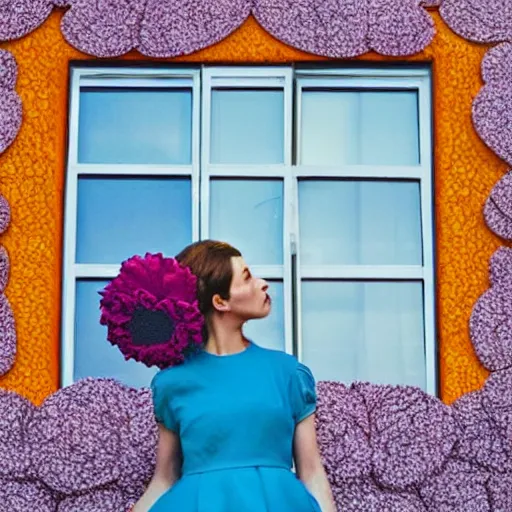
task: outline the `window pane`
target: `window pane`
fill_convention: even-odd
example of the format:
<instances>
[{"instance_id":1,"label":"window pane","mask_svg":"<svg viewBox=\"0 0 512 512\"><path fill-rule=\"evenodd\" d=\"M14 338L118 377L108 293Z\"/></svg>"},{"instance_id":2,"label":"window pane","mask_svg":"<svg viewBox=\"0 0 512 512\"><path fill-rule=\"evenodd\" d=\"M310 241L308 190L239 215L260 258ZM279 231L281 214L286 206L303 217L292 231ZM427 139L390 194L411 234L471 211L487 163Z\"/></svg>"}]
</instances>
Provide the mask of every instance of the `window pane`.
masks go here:
<instances>
[{"instance_id":1,"label":"window pane","mask_svg":"<svg viewBox=\"0 0 512 512\"><path fill-rule=\"evenodd\" d=\"M346 383L359 380L382 384L415 385L425 389L425 357L422 283L416 282L361 282L305 281L302 286L303 348L303 361L310 366L318 380L337 380Z\"/></svg>"},{"instance_id":2,"label":"window pane","mask_svg":"<svg viewBox=\"0 0 512 512\"><path fill-rule=\"evenodd\" d=\"M283 264L283 180L241 180L213 179L210 185L210 235L212 239L225 240L241 250L247 262L252 265Z\"/></svg>"},{"instance_id":3,"label":"window pane","mask_svg":"<svg viewBox=\"0 0 512 512\"><path fill-rule=\"evenodd\" d=\"M329 180L323 181L304 180L299 183L299 220L301 243L301 263L305 265L316 265L320 264L333 265L339 264L354 265L422 265L422 243L420 209L420 187L418 182Z\"/></svg>"},{"instance_id":4,"label":"window pane","mask_svg":"<svg viewBox=\"0 0 512 512\"><path fill-rule=\"evenodd\" d=\"M191 200L191 183L189 178L123 178L85 177L79 179L78 188L77 235L77 263L118 263L135 254L144 254L148 252L161 252L172 257L192 240Z\"/></svg>"},{"instance_id":5,"label":"window pane","mask_svg":"<svg viewBox=\"0 0 512 512\"><path fill-rule=\"evenodd\" d=\"M226 164L273 164L284 163L284 94L282 90L255 90L245 89L243 90L213 90L211 100L211 163Z\"/></svg>"},{"instance_id":6,"label":"window pane","mask_svg":"<svg viewBox=\"0 0 512 512\"><path fill-rule=\"evenodd\" d=\"M108 281L92 280L81 280L77 282L76 295L76 312L75 325L74 370L73 377L75 381L87 377L110 377L115 378L128 385L136 387L149 386L152 377L158 369L154 368L148 368L144 365L131 360L127 362L117 347L112 346L107 340L107 329L99 323L100 314L99 309L100 297L97 293L107 285Z\"/></svg>"},{"instance_id":7,"label":"window pane","mask_svg":"<svg viewBox=\"0 0 512 512\"><path fill-rule=\"evenodd\" d=\"M272 299L272 310L270 314L267 318L259 320L249 321L245 328L245 335L257 344L267 348L285 351L284 313L283 283L279 281L269 281L269 288L268 292Z\"/></svg>"},{"instance_id":8,"label":"window pane","mask_svg":"<svg viewBox=\"0 0 512 512\"><path fill-rule=\"evenodd\" d=\"M376 165L418 165L419 159L418 94L414 91L345 91L341 90L321 91L305 89L302 95L301 144L301 163L305 165L353 165L357 164Z\"/></svg>"},{"instance_id":9,"label":"window pane","mask_svg":"<svg viewBox=\"0 0 512 512\"><path fill-rule=\"evenodd\" d=\"M81 88L80 99L78 149L78 159L79 163L130 164L191 164L192 114L192 89L136 88Z\"/></svg>"}]
</instances>

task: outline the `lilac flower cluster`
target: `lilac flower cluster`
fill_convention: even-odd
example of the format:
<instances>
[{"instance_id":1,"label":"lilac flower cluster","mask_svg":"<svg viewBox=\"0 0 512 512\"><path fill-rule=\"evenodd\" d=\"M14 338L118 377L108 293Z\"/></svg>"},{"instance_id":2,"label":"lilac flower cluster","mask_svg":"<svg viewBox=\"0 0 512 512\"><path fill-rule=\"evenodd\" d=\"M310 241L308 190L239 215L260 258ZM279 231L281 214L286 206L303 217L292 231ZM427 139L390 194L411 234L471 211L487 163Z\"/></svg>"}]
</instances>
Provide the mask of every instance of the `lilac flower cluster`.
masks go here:
<instances>
[{"instance_id":1,"label":"lilac flower cluster","mask_svg":"<svg viewBox=\"0 0 512 512\"><path fill-rule=\"evenodd\" d=\"M28 510L55 512L87 511L106 512L126 510L142 493L154 471L157 428L154 418L151 391L128 388L111 379L86 379L54 393L38 408L15 393L0 390L0 512L20 512Z\"/></svg>"},{"instance_id":2,"label":"lilac flower cluster","mask_svg":"<svg viewBox=\"0 0 512 512\"><path fill-rule=\"evenodd\" d=\"M8 300L4 294L7 284L9 276L10 265L8 253L4 247L0 245L0 375L7 373L13 366L16 354L16 332L13 312ZM4 233L8 228L10 221L10 208L6 199L0 195L0 234ZM7 75L0 76L0 84L3 78L8 81ZM2 129L1 124L2 116L0 111L0 133ZM2 54L0 49L0 58L1 60ZM0 95L0 106L2 100ZM0 64L0 70L2 69Z\"/></svg>"},{"instance_id":3,"label":"lilac flower cluster","mask_svg":"<svg viewBox=\"0 0 512 512\"><path fill-rule=\"evenodd\" d=\"M490 230L499 236L507 240L512 240L512 171L509 171L493 188L484 206L484 215L485 221Z\"/></svg>"},{"instance_id":4,"label":"lilac flower cluster","mask_svg":"<svg viewBox=\"0 0 512 512\"><path fill-rule=\"evenodd\" d=\"M502 43L487 52L482 63L482 74L485 84L474 100L473 107L473 122L476 130L484 142L502 159L512 166L512 11L509 0L443 0L440 8L440 12L445 22L457 33L469 40L481 43ZM511 179L508 174L494 188L484 208L484 214L487 225L496 234L508 240L512 239L512 196Z\"/></svg>"},{"instance_id":5,"label":"lilac flower cluster","mask_svg":"<svg viewBox=\"0 0 512 512\"><path fill-rule=\"evenodd\" d=\"M479 359L492 373L482 389L463 396L450 407L415 388L355 383L348 387L340 383L319 382L317 425L319 443L338 509L348 512L382 510L412 512L494 512L512 509L512 249L502 247L492 257L490 267L491 288L478 300L472 314L470 324L471 338Z\"/></svg>"},{"instance_id":6,"label":"lilac flower cluster","mask_svg":"<svg viewBox=\"0 0 512 512\"><path fill-rule=\"evenodd\" d=\"M512 13L509 0L442 0L440 7L440 12L444 20L450 27L455 32L465 39L476 42L485 43L489 43L507 41L512 41Z\"/></svg>"},{"instance_id":7,"label":"lilac flower cluster","mask_svg":"<svg viewBox=\"0 0 512 512\"><path fill-rule=\"evenodd\" d=\"M166 57L188 54L218 42L238 28L252 12L261 25L273 35L284 42L308 52L333 57L350 57L374 50L385 55L411 55L424 49L432 40L435 33L433 21L424 7L438 5L439 0L311 0L307 2L288 0L190 0L179 2L171 0L120 0L116 2L100 2L92 0L4 0L0 9L0 41L22 37L41 25L50 14L53 6L69 7L62 20L62 32L68 42L81 51L99 57L110 57L122 55L134 49L147 56Z\"/></svg>"},{"instance_id":8,"label":"lilac flower cluster","mask_svg":"<svg viewBox=\"0 0 512 512\"><path fill-rule=\"evenodd\" d=\"M21 126L22 118L22 107L20 98L15 91L15 87L17 76L17 66L14 58L12 54L5 50L0 50L0 153L4 152L12 143L15 139ZM0 20L2 15L0 5Z\"/></svg>"},{"instance_id":9,"label":"lilac flower cluster","mask_svg":"<svg viewBox=\"0 0 512 512\"><path fill-rule=\"evenodd\" d=\"M37 28L45 21L52 11L54 3L50 0L9 0L0 2L0 40L8 40L20 38L28 34Z\"/></svg>"},{"instance_id":10,"label":"lilac flower cluster","mask_svg":"<svg viewBox=\"0 0 512 512\"><path fill-rule=\"evenodd\" d=\"M482 74L486 84L476 97L473 106L473 118L475 127L479 135L490 148L510 165L512 165L512 43L503 43L487 52L482 64ZM507 240L512 240L512 173L510 172L500 180L493 189L484 207L484 216L488 227L497 235Z\"/></svg>"},{"instance_id":11,"label":"lilac flower cluster","mask_svg":"<svg viewBox=\"0 0 512 512\"><path fill-rule=\"evenodd\" d=\"M511 368L494 372L482 390L462 397L451 407L415 388L355 383L348 387L340 383L320 382L318 388L317 428L319 445L339 510L364 512L387 510L395 512L492 511L512 509L512 380ZM129 388L109 379L87 379L54 393L38 409L15 393L0 390L0 511L20 512L31 508L52 512L123 510L141 495L154 470L157 429L153 414L150 390Z\"/></svg>"},{"instance_id":12,"label":"lilac flower cluster","mask_svg":"<svg viewBox=\"0 0 512 512\"><path fill-rule=\"evenodd\" d=\"M490 265L491 287L482 295L474 306L470 321L470 333L476 353L483 365L491 371L505 370L512 367L512 259L512 248L501 247L492 256Z\"/></svg>"},{"instance_id":13,"label":"lilac flower cluster","mask_svg":"<svg viewBox=\"0 0 512 512\"><path fill-rule=\"evenodd\" d=\"M290 45L311 53L333 57L352 57L374 50L384 55L411 55L424 49L432 40L435 33L433 21L427 11L422 8L419 0L401 0L397 1L381 0L350 0L297 2L293 0L255 0L254 14L261 25L277 38Z\"/></svg>"},{"instance_id":14,"label":"lilac flower cluster","mask_svg":"<svg viewBox=\"0 0 512 512\"><path fill-rule=\"evenodd\" d=\"M482 74L485 84L475 99L473 105L473 122L480 137L493 151L510 165L512 165L512 42L505 42L488 51L482 62Z\"/></svg>"},{"instance_id":15,"label":"lilac flower cluster","mask_svg":"<svg viewBox=\"0 0 512 512\"><path fill-rule=\"evenodd\" d=\"M319 407L317 415L317 426L319 443L338 509L347 512L373 511L434 512L498 511L512 509L512 489L504 482L512 482L512 371L495 372L482 390L464 396L451 407L415 388L384 386L356 383L347 388L339 383L319 382Z\"/></svg>"}]
</instances>

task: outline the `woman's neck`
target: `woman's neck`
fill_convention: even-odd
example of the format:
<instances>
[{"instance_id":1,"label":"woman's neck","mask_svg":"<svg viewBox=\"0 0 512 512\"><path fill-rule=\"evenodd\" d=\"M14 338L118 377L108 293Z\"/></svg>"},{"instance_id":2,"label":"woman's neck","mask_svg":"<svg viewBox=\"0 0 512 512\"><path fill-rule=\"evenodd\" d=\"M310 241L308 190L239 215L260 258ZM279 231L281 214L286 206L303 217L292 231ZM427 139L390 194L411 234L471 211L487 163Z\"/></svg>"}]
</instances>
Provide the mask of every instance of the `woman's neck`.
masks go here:
<instances>
[{"instance_id":1,"label":"woman's neck","mask_svg":"<svg viewBox=\"0 0 512 512\"><path fill-rule=\"evenodd\" d=\"M205 350L210 353L218 355L228 355L243 351L248 346L249 342L243 335L241 326L232 326L228 325L224 322L218 322L212 321L208 327L209 334L208 339L205 345Z\"/></svg>"}]
</instances>

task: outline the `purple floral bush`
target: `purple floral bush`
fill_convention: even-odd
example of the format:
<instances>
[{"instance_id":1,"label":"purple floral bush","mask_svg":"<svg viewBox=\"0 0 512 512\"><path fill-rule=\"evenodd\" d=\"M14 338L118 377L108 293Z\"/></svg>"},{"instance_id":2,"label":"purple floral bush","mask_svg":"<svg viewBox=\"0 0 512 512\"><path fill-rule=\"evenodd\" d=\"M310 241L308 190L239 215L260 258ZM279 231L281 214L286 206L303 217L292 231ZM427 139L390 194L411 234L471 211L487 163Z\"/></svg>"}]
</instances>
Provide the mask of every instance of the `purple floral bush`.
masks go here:
<instances>
[{"instance_id":1,"label":"purple floral bush","mask_svg":"<svg viewBox=\"0 0 512 512\"><path fill-rule=\"evenodd\" d=\"M298 2L293 0L255 0L254 14L261 25L277 38L290 45L308 52L333 57L352 57L373 50L385 55L410 55L420 51L430 44L435 34L433 21L428 13L422 8L419 0L401 0L397 1L381 0L343 0Z\"/></svg>"},{"instance_id":2,"label":"purple floral bush","mask_svg":"<svg viewBox=\"0 0 512 512\"><path fill-rule=\"evenodd\" d=\"M414 387L378 385L356 382L349 386L334 382L319 382L318 389L317 429L319 445L338 509L345 512L495 512L512 510L512 340L509 326L512 321L512 248L501 248L492 257L490 265L491 288L476 303L470 322L470 334L478 356L491 373L483 388L462 397L450 406ZM45 512L97 512L124 511L141 496L154 471L157 434L150 390L129 388L111 379L87 379L56 392L38 408L15 393L0 390L0 512L20 512L32 509Z\"/></svg>"},{"instance_id":3,"label":"purple floral bush","mask_svg":"<svg viewBox=\"0 0 512 512\"><path fill-rule=\"evenodd\" d=\"M26 35L31 32L43 23L50 14L53 8L53 2L49 0L4 0L0 4L0 40L7 40L16 39Z\"/></svg>"},{"instance_id":4,"label":"purple floral bush","mask_svg":"<svg viewBox=\"0 0 512 512\"><path fill-rule=\"evenodd\" d=\"M490 230L499 236L507 240L512 240L512 171L509 171L493 188L484 206L484 215L485 221Z\"/></svg>"},{"instance_id":5,"label":"purple floral bush","mask_svg":"<svg viewBox=\"0 0 512 512\"><path fill-rule=\"evenodd\" d=\"M101 512L124 512L136 500L131 500L122 490L113 486L110 488L101 489L91 491L83 495L71 496L62 499L58 505L56 512L84 512L88 511Z\"/></svg>"},{"instance_id":6,"label":"purple floral bush","mask_svg":"<svg viewBox=\"0 0 512 512\"><path fill-rule=\"evenodd\" d=\"M317 428L320 447L339 511L468 512L512 510L512 382L512 371L509 369L493 373L482 390L465 395L450 407L414 388L354 383L350 388L339 383L319 382L319 407L317 415Z\"/></svg>"},{"instance_id":7,"label":"purple floral bush","mask_svg":"<svg viewBox=\"0 0 512 512\"><path fill-rule=\"evenodd\" d=\"M14 141L21 125L22 116L21 101L14 89L17 77L17 67L14 57L8 52L0 49L0 154ZM0 245L0 375L4 374L11 369L14 362L16 351L16 336L13 313L7 298L3 294L8 282L10 266L8 253L4 247ZM10 207L6 199L0 195L0 235L6 231L10 222ZM0 20L2 15L2 5L0 5Z\"/></svg>"},{"instance_id":8,"label":"purple floral bush","mask_svg":"<svg viewBox=\"0 0 512 512\"><path fill-rule=\"evenodd\" d=\"M349 386L333 382L319 382L318 389L317 433L320 448L338 509L349 512L467 512L495 512L512 510L512 355L509 330L500 326L512 320L510 293L512 281L512 249L502 247L494 254L490 265L491 287L476 304L471 319L471 336L478 355L491 374L483 388L462 397L450 407L417 388L356 383ZM29 506L55 512L99 512L125 509L140 497L154 470L157 429L153 414L151 391L131 389L110 379L87 379L54 393L38 409L13 392L0 392L0 504L0 511L21 512Z\"/></svg>"},{"instance_id":9,"label":"purple floral bush","mask_svg":"<svg viewBox=\"0 0 512 512\"><path fill-rule=\"evenodd\" d=\"M8 480L0 480L0 512L26 511L49 512L57 512L57 501L56 496L43 486L37 482ZM79 512L76 508L74 512ZM89 508L90 512L94 509Z\"/></svg>"},{"instance_id":10,"label":"purple floral bush","mask_svg":"<svg viewBox=\"0 0 512 512\"><path fill-rule=\"evenodd\" d=\"M509 0L443 0L440 8L440 12L445 22L457 33L469 40L481 43L502 43L487 52L482 63L482 76L485 84L475 99L473 105L473 121L476 131L484 142L502 159L512 166L512 8ZM506 239L512 239L512 228L510 216L512 199L511 179L508 174L493 190L485 206L484 213L486 223L493 232Z\"/></svg>"},{"instance_id":11,"label":"purple floral bush","mask_svg":"<svg viewBox=\"0 0 512 512\"><path fill-rule=\"evenodd\" d=\"M374 50L385 55L408 55L421 51L430 43L434 35L433 21L424 7L438 5L439 0L312 0L305 2L286 0L186 0L179 2L172 0L124 0L99 2L95 0L3 0L0 5L0 40L9 40L24 36L42 24L55 6L65 7L67 11L62 20L62 33L69 43L83 52L100 57L120 56L135 48L142 54L154 57L167 57L188 54L218 42L238 28L252 12L261 25L273 35L286 43L311 53L336 57L350 57Z\"/></svg>"},{"instance_id":12,"label":"purple floral bush","mask_svg":"<svg viewBox=\"0 0 512 512\"><path fill-rule=\"evenodd\" d=\"M17 76L17 66L14 57L10 52L0 49L0 153L4 152L12 143L15 139L21 126L22 116L22 111L21 100L15 91L15 87ZM0 21L2 15L1 10L1 3L0 6Z\"/></svg>"},{"instance_id":13,"label":"purple floral bush","mask_svg":"<svg viewBox=\"0 0 512 512\"><path fill-rule=\"evenodd\" d=\"M474 306L470 321L470 331L476 353L482 363L487 369L494 371L506 369L512 366L512 250L502 246L492 257L490 265L491 281L491 288L482 295Z\"/></svg>"},{"instance_id":14,"label":"purple floral bush","mask_svg":"<svg viewBox=\"0 0 512 512\"><path fill-rule=\"evenodd\" d=\"M124 510L141 495L154 470L157 428L153 415L151 393L148 389L138 390L129 388L109 379L86 379L53 394L38 408L15 393L0 390L0 512L25 512L29 510L60 512L108 512Z\"/></svg>"},{"instance_id":15,"label":"purple floral bush","mask_svg":"<svg viewBox=\"0 0 512 512\"><path fill-rule=\"evenodd\" d=\"M449 408L438 400L413 387L378 386L370 384L354 384L353 388L363 396L371 427L370 436L373 476L380 485L391 489L402 490L422 484L426 476L440 470L457 439L458 430Z\"/></svg>"},{"instance_id":16,"label":"purple floral bush","mask_svg":"<svg viewBox=\"0 0 512 512\"><path fill-rule=\"evenodd\" d=\"M487 52L482 63L482 74L485 84L475 99L473 105L473 122L480 137L493 151L510 165L512 165L512 43L503 43Z\"/></svg>"},{"instance_id":17,"label":"purple floral bush","mask_svg":"<svg viewBox=\"0 0 512 512\"><path fill-rule=\"evenodd\" d=\"M319 445L339 511L353 512L468 512L512 510L512 369L493 372L482 390L463 396L450 407L416 388L355 383L349 386L333 382L319 382L318 389L317 429ZM108 512L125 510L140 497L154 470L157 429L153 414L150 390L129 388L109 379L87 379L54 393L38 408L13 392L0 391L0 512L24 512L31 509L46 512Z\"/></svg>"},{"instance_id":18,"label":"purple floral bush","mask_svg":"<svg viewBox=\"0 0 512 512\"><path fill-rule=\"evenodd\" d=\"M489 477L479 466L452 458L447 460L441 472L430 476L419 491L420 496L428 511L445 512L487 512L493 510L487 494L486 482Z\"/></svg>"},{"instance_id":19,"label":"purple floral bush","mask_svg":"<svg viewBox=\"0 0 512 512\"><path fill-rule=\"evenodd\" d=\"M0 293L4 292L6 288L9 276L10 266L10 262L8 254L6 250L3 246L0 246Z\"/></svg>"},{"instance_id":20,"label":"purple floral bush","mask_svg":"<svg viewBox=\"0 0 512 512\"><path fill-rule=\"evenodd\" d=\"M0 479L6 480L7 479L23 480L27 478L27 473L30 466L30 458L27 443L26 445L27 427L28 423L31 419L35 409L33 405L26 399L13 392L2 390L0 388Z\"/></svg>"},{"instance_id":21,"label":"purple floral bush","mask_svg":"<svg viewBox=\"0 0 512 512\"><path fill-rule=\"evenodd\" d=\"M27 476L36 479L55 492L70 495L102 487L115 485L127 493L138 492L151 476L151 468L154 462L157 429L153 419L151 396L148 390L141 391L129 388L107 379L86 379L72 386L60 390L48 398L34 413L27 427L26 441L29 446L37 446L37 450L31 451L30 465Z\"/></svg>"},{"instance_id":22,"label":"purple floral bush","mask_svg":"<svg viewBox=\"0 0 512 512\"><path fill-rule=\"evenodd\" d=\"M2 293L0 293L0 375L3 375L11 369L14 363L16 354L16 332L13 312L7 297Z\"/></svg>"},{"instance_id":23,"label":"purple floral bush","mask_svg":"<svg viewBox=\"0 0 512 512\"><path fill-rule=\"evenodd\" d=\"M14 316L8 300L4 294L5 289L7 285L9 276L10 265L8 253L4 247L0 245L0 375L7 373L13 366L16 354L16 334ZM4 233L8 227L10 222L10 208L6 199L0 195L0 234ZM0 81L5 78L4 83L8 81L9 74L0 77ZM0 59L2 54L0 49ZM0 114L0 122L1 124L1 112ZM0 133L2 129L0 125Z\"/></svg>"},{"instance_id":24,"label":"purple floral bush","mask_svg":"<svg viewBox=\"0 0 512 512\"><path fill-rule=\"evenodd\" d=\"M449 25L452 30L468 40L483 43L489 43L507 41L512 41L512 13L509 0L442 0L440 8L440 12L445 22Z\"/></svg>"},{"instance_id":25,"label":"purple floral bush","mask_svg":"<svg viewBox=\"0 0 512 512\"><path fill-rule=\"evenodd\" d=\"M172 0L147 0L145 15L140 24L138 37L139 41L136 47L142 54L154 57L161 57L188 54L211 45L223 39L241 25L250 14L251 0L226 0L192 1L176 2Z\"/></svg>"}]
</instances>

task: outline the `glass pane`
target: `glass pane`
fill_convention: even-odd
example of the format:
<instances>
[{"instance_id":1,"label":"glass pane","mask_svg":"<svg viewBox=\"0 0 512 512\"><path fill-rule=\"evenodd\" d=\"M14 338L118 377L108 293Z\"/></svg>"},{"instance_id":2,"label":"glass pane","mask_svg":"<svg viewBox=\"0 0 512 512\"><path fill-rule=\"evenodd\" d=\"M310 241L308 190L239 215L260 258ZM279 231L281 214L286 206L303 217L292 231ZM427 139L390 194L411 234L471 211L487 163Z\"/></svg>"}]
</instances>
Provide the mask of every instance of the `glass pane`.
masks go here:
<instances>
[{"instance_id":1,"label":"glass pane","mask_svg":"<svg viewBox=\"0 0 512 512\"><path fill-rule=\"evenodd\" d=\"M138 88L82 88L80 95L78 153L78 163L128 164L190 164L192 151L192 89Z\"/></svg>"},{"instance_id":2,"label":"glass pane","mask_svg":"<svg viewBox=\"0 0 512 512\"><path fill-rule=\"evenodd\" d=\"M242 180L213 179L210 184L210 238L226 241L240 249L249 265L283 264L283 180Z\"/></svg>"},{"instance_id":3,"label":"glass pane","mask_svg":"<svg viewBox=\"0 0 512 512\"><path fill-rule=\"evenodd\" d=\"M417 165L419 161L419 133L418 96L416 91L344 91L340 90L320 91L305 89L302 95L301 144L301 163L305 165L353 165L357 164L376 165Z\"/></svg>"},{"instance_id":4,"label":"glass pane","mask_svg":"<svg viewBox=\"0 0 512 512\"><path fill-rule=\"evenodd\" d=\"M117 347L112 346L107 340L107 328L99 323L100 314L99 309L100 297L97 293L104 288L109 281L93 280L81 280L77 282L76 295L76 303L74 372L73 377L75 381L87 377L108 377L115 378L128 385L135 387L149 386L152 377L158 369L154 368L148 368L144 365L131 360L127 362Z\"/></svg>"},{"instance_id":5,"label":"glass pane","mask_svg":"<svg viewBox=\"0 0 512 512\"><path fill-rule=\"evenodd\" d=\"M226 164L273 164L284 163L284 94L282 90L255 90L246 89L242 90L212 90L211 119L211 163Z\"/></svg>"},{"instance_id":6,"label":"glass pane","mask_svg":"<svg viewBox=\"0 0 512 512\"><path fill-rule=\"evenodd\" d=\"M358 380L381 384L414 385L426 389L423 304L423 290L421 282L361 282L305 281L302 286L303 352L304 362L310 366L318 380L334 380L348 383Z\"/></svg>"},{"instance_id":7,"label":"glass pane","mask_svg":"<svg viewBox=\"0 0 512 512\"><path fill-rule=\"evenodd\" d=\"M305 265L316 265L320 264L333 265L422 265L422 239L421 228L420 187L418 182L329 180L323 181L306 180L299 182L299 215L301 263Z\"/></svg>"},{"instance_id":8,"label":"glass pane","mask_svg":"<svg viewBox=\"0 0 512 512\"><path fill-rule=\"evenodd\" d=\"M283 283L279 281L269 281L269 288L268 292L272 299L272 309L270 314L267 318L248 322L245 328L245 335L259 345L267 348L285 351L284 314L284 306Z\"/></svg>"},{"instance_id":9,"label":"glass pane","mask_svg":"<svg viewBox=\"0 0 512 512\"><path fill-rule=\"evenodd\" d=\"M173 256L192 240L192 226L191 183L189 178L123 178L85 177L79 179L78 188L77 223L77 248L76 259L78 263L118 263L135 254L143 255L147 252L162 252L166 255Z\"/></svg>"}]
</instances>

